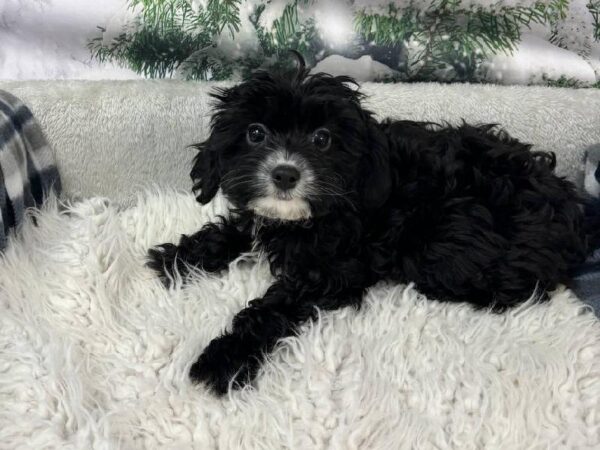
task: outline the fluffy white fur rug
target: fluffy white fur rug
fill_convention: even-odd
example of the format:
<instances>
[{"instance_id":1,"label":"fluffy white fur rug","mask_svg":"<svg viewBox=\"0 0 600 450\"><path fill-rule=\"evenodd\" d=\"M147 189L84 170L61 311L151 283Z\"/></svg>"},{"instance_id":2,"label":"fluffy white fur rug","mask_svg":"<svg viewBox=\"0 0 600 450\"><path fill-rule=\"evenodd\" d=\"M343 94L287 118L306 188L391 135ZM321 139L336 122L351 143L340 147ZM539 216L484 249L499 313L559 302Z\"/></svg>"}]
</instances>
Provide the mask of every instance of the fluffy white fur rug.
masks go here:
<instances>
[{"instance_id":1,"label":"fluffy white fur rug","mask_svg":"<svg viewBox=\"0 0 600 450\"><path fill-rule=\"evenodd\" d=\"M152 192L141 197L133 209L119 211L104 199L91 199L59 213L55 202L37 217L38 226L25 225L0 262L0 448L253 448L268 449L523 448L598 448L600 438L600 324L568 291L557 293L550 304L524 306L503 315L475 312L465 305L450 305L427 301L410 286L380 285L370 291L363 309L324 313L317 323L306 326L300 336L283 342L260 374L257 388L231 394L229 398L217 399L187 380L187 370L203 347L224 328L245 302L263 293L271 280L265 263L251 265L241 260L219 279L196 275L187 286L167 291L143 264L146 249L154 244L176 239L179 233L192 232L223 208L222 200L202 208L187 194Z\"/></svg>"}]
</instances>

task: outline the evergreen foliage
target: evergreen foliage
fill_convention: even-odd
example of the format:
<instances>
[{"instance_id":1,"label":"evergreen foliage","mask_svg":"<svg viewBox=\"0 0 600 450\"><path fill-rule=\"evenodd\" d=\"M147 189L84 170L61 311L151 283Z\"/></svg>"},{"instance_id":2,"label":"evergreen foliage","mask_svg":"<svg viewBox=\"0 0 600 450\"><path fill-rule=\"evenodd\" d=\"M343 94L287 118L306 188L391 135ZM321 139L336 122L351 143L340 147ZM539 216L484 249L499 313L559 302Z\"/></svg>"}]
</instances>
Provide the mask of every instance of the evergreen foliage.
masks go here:
<instances>
[{"instance_id":1,"label":"evergreen foliage","mask_svg":"<svg viewBox=\"0 0 600 450\"><path fill-rule=\"evenodd\" d=\"M409 59L404 71L406 78L419 81L444 78L444 80L471 81L477 79L477 72L483 60L492 54L512 52L520 39L522 28L535 22L542 23L551 22L564 16L569 0L555 0L551 2L538 2L532 8L518 7L504 7L493 10L476 7L463 8L461 0L436 0L425 11L409 8L401 11L390 4L387 15L358 13L356 20L356 29L368 39L380 44L394 44L410 42L417 50Z\"/></svg>"},{"instance_id":2,"label":"evergreen foliage","mask_svg":"<svg viewBox=\"0 0 600 450\"><path fill-rule=\"evenodd\" d=\"M593 19L594 29L594 38L596 41L600 41L600 0L590 0L587 6L592 15Z\"/></svg>"},{"instance_id":3,"label":"evergreen foliage","mask_svg":"<svg viewBox=\"0 0 600 450\"><path fill-rule=\"evenodd\" d=\"M193 7L190 0L129 0L130 7L140 11L139 18L116 38L106 42L102 36L92 40L88 45L94 57L101 61L115 61L147 77L177 77L189 79L226 79L236 75L243 75L258 67L280 64L282 54L289 49L299 50L311 65L332 53L333 49L324 42L313 17L299 12L311 7L314 0L290 0L272 25L268 27L260 20L271 0L206 0L201 6ZM354 11L355 39L345 51L345 56L358 57L368 47L378 46L396 48L404 57L393 67L398 79L411 80L477 81L481 76L482 62L492 54L513 52L520 39L522 30L534 23L555 23L565 17L570 0L539 1L529 7L519 6L490 8L473 5L464 6L462 0L429 0L426 8L417 8L412 1L401 7L391 4L379 13L363 10ZM227 54L220 49L219 42L224 38L236 39L242 27L241 10L250 4L254 8L249 20L258 42L257 49L243 54ZM595 20L595 38L600 40L600 0L590 0L588 7Z\"/></svg>"}]
</instances>

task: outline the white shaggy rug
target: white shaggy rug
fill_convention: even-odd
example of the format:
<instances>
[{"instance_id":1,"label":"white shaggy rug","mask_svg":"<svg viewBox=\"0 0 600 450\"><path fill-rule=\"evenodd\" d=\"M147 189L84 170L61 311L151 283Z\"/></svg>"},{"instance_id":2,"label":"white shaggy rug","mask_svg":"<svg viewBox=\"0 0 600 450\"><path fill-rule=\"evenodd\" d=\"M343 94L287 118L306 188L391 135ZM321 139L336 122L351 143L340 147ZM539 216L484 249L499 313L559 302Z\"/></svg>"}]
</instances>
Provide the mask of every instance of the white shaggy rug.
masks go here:
<instances>
[{"instance_id":1,"label":"white shaggy rug","mask_svg":"<svg viewBox=\"0 0 600 450\"><path fill-rule=\"evenodd\" d=\"M103 199L88 200L60 213L54 204L37 218L38 228L28 223L0 261L0 448L129 448L267 449L526 448L597 448L600 444L600 324L568 291L557 293L550 304L524 306L501 316L472 311L468 306L428 302L409 286L380 285L370 291L363 309L324 313L317 323L306 326L300 336L283 342L259 376L257 387L219 399L187 381L188 368L205 345L223 330L245 302L263 293L271 280L266 265L237 264L220 278L195 277L187 286L167 291L143 264L146 249L154 244L176 239L179 233L192 232L222 208L222 202L200 208L190 195L155 191L141 197L134 208L120 212Z\"/></svg>"}]
</instances>

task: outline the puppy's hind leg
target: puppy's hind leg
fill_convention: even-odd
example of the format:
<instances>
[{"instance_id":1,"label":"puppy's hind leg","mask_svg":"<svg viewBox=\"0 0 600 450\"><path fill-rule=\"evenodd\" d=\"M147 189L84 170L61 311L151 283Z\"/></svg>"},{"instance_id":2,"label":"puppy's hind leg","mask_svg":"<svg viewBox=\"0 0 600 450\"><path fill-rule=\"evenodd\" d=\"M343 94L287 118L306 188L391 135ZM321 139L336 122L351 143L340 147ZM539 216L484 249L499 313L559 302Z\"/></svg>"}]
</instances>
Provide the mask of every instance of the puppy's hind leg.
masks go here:
<instances>
[{"instance_id":1,"label":"puppy's hind leg","mask_svg":"<svg viewBox=\"0 0 600 450\"><path fill-rule=\"evenodd\" d=\"M192 235L182 235L178 245L168 243L157 246L149 250L147 266L155 271L165 286L170 286L174 279L176 272L182 276L187 274L190 266L199 268L210 273L218 272L227 268L230 262L244 252L251 249L252 239L245 223L240 220L223 219L220 223L210 223L206 225L199 231Z\"/></svg>"}]
</instances>

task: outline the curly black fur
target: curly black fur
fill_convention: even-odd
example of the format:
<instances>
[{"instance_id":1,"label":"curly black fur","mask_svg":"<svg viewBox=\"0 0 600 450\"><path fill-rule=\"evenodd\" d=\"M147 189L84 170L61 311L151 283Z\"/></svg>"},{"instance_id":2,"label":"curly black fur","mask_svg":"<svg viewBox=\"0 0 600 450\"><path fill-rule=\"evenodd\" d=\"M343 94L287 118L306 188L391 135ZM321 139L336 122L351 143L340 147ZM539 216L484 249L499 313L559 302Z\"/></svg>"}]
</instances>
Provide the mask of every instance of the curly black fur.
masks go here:
<instances>
[{"instance_id":1,"label":"curly black fur","mask_svg":"<svg viewBox=\"0 0 600 450\"><path fill-rule=\"evenodd\" d=\"M351 87L353 79L322 74L309 76L303 68L294 78L260 71L235 87L219 90L209 138L201 144L191 173L200 202L208 203L220 187L234 206L229 217L208 225L194 235L182 237L179 245L166 244L151 251L151 266L167 280L174 269L184 273L188 264L213 272L224 269L240 254L257 245L268 257L275 281L263 298L254 300L235 317L231 330L211 342L189 372L194 381L202 381L219 394L253 380L266 353L271 351L279 339L296 333L299 325L315 316L316 308L331 310L349 305L359 307L365 290L378 281L413 282L425 294L439 300L471 302L477 306L501 310L568 281L569 268L585 259L586 245L580 201L573 185L554 174L555 158L551 153L535 152L493 125L442 126L408 121L378 121L361 106L361 94ZM306 180L305 190L286 195L259 178L265 161L278 149L298 163ZM257 199L270 196L280 202L304 201L310 207L310 217L284 221L254 206ZM249 125L258 123L265 128L264 142L251 143L246 132ZM328 148L317 148L311 135L324 127L332 137Z\"/></svg>"}]
</instances>

